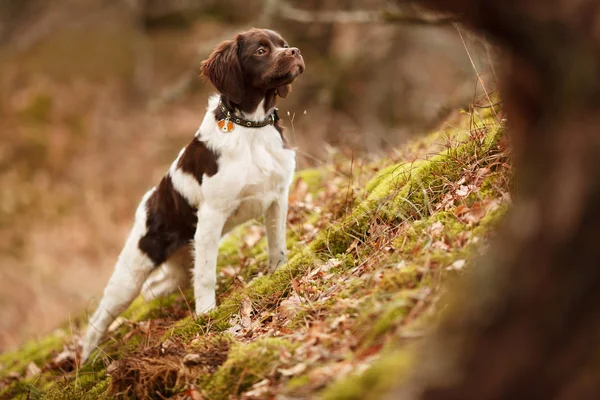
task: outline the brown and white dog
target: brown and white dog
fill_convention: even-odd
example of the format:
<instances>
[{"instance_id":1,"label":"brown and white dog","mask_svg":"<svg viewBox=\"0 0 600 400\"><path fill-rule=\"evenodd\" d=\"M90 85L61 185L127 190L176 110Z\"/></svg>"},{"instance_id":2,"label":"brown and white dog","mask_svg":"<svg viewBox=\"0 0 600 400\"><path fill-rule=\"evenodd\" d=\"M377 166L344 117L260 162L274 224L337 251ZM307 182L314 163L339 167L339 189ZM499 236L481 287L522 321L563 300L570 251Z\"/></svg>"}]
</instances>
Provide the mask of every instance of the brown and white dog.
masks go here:
<instances>
[{"instance_id":1,"label":"brown and white dog","mask_svg":"<svg viewBox=\"0 0 600 400\"><path fill-rule=\"evenodd\" d=\"M209 99L207 113L193 139L180 153L158 185L145 194L136 212L134 225L117 262L98 308L91 318L83 343L82 360L86 360L99 343L113 321L141 291L146 299L174 292L179 287L188 287L192 278L190 270L193 265L193 283L196 313L201 314L215 307L216 262L220 237L239 224L264 215L268 242L269 267L272 271L286 261L286 221L288 192L295 169L295 153L286 146L275 107L277 96L285 98L291 90L290 84L304 71L304 62L299 50L289 46L279 34L271 30L251 29L219 45L202 65L202 74L210 80L220 94Z\"/></svg>"}]
</instances>

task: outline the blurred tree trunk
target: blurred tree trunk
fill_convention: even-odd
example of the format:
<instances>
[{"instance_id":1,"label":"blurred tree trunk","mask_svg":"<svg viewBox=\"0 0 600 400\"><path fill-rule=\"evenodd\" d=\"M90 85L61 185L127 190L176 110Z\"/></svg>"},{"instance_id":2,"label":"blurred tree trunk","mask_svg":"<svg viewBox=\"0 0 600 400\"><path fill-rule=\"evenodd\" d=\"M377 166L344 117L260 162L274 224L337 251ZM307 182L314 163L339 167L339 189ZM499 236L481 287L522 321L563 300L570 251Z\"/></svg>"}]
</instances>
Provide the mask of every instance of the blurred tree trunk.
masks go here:
<instances>
[{"instance_id":1,"label":"blurred tree trunk","mask_svg":"<svg viewBox=\"0 0 600 400\"><path fill-rule=\"evenodd\" d=\"M502 80L504 100L514 147L517 172L517 199L493 249L473 272L434 336L426 343L415 375L390 398L458 399L600 399L599 357L600 319L600 82L599 3L592 0L504 0L425 0L420 1L439 10L456 13L466 23L495 39L512 54Z\"/></svg>"}]
</instances>

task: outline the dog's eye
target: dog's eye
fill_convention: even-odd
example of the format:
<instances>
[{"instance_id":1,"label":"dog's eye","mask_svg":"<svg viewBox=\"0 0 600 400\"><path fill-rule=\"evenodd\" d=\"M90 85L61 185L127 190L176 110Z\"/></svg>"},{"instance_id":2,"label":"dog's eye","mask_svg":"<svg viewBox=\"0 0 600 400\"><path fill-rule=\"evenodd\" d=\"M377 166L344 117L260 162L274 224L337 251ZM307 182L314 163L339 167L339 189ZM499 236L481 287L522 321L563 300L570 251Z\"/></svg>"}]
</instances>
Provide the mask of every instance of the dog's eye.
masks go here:
<instances>
[{"instance_id":1,"label":"dog's eye","mask_svg":"<svg viewBox=\"0 0 600 400\"><path fill-rule=\"evenodd\" d=\"M266 50L265 49L261 47L256 50L256 54L261 55L262 55L266 54Z\"/></svg>"},{"instance_id":2,"label":"dog's eye","mask_svg":"<svg viewBox=\"0 0 600 400\"><path fill-rule=\"evenodd\" d=\"M289 46L287 43L282 46L285 48L289 48Z\"/></svg>"}]
</instances>

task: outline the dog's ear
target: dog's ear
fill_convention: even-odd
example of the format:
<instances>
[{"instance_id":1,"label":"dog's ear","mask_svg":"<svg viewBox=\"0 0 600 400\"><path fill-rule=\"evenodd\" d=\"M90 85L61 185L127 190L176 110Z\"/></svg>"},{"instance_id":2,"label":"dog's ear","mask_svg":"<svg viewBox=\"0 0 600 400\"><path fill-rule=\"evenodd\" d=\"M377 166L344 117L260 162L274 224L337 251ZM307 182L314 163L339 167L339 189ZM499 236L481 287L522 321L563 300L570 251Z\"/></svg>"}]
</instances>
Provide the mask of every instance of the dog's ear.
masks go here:
<instances>
[{"instance_id":1,"label":"dog's ear","mask_svg":"<svg viewBox=\"0 0 600 400\"><path fill-rule=\"evenodd\" d=\"M291 84L288 84L278 87L276 90L278 96L285 99L292 90L292 88Z\"/></svg>"},{"instance_id":2,"label":"dog's ear","mask_svg":"<svg viewBox=\"0 0 600 400\"><path fill-rule=\"evenodd\" d=\"M239 39L237 36L235 39L223 42L215 48L209 58L201 63L201 74L205 77L209 79L218 91L234 103L241 104L244 94L244 85L241 64L239 58Z\"/></svg>"}]
</instances>

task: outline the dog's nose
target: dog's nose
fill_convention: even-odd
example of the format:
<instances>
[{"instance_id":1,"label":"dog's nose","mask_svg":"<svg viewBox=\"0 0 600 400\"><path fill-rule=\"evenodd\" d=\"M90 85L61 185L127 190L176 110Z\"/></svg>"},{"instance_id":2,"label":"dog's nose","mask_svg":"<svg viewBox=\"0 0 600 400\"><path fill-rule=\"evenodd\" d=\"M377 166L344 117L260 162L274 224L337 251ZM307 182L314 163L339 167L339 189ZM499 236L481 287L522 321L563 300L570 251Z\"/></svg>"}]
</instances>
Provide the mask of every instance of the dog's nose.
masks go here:
<instances>
[{"instance_id":1,"label":"dog's nose","mask_svg":"<svg viewBox=\"0 0 600 400\"><path fill-rule=\"evenodd\" d=\"M295 47L290 48L286 49L286 55L291 56L299 56L301 53L299 49Z\"/></svg>"}]
</instances>

